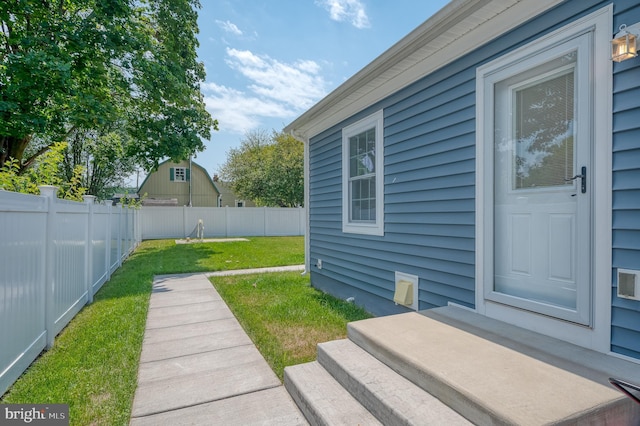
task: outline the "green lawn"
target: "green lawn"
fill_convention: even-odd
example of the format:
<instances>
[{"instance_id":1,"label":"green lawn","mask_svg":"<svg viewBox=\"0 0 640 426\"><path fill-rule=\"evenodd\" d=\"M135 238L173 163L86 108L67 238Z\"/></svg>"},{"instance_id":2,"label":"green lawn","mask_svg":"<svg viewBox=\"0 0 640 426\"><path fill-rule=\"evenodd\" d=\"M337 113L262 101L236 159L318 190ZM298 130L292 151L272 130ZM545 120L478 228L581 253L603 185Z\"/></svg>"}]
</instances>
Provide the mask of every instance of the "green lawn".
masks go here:
<instances>
[{"instance_id":1,"label":"green lawn","mask_svg":"<svg viewBox=\"0 0 640 426\"><path fill-rule=\"evenodd\" d=\"M53 349L42 354L1 399L0 403L69 403L71 425L128 425L136 384L138 367L153 276L163 274L214 271L300 264L304 263L304 243L302 237L263 237L240 242L176 244L171 240L144 241L96 295L92 304L85 307L58 336ZM278 376L282 379L284 367L316 359L316 343L346 337L346 322L369 317L366 313L355 306L322 293L310 287L309 276L294 272L212 278L213 283Z\"/></svg>"},{"instance_id":2,"label":"green lawn","mask_svg":"<svg viewBox=\"0 0 640 426\"><path fill-rule=\"evenodd\" d=\"M346 323L370 317L366 312L354 305L320 292L310 286L308 274L290 273L251 275L231 277L215 277L211 279L220 294L277 375L282 380L284 367L310 361L316 359L316 347L318 343L346 337Z\"/></svg>"}]
</instances>

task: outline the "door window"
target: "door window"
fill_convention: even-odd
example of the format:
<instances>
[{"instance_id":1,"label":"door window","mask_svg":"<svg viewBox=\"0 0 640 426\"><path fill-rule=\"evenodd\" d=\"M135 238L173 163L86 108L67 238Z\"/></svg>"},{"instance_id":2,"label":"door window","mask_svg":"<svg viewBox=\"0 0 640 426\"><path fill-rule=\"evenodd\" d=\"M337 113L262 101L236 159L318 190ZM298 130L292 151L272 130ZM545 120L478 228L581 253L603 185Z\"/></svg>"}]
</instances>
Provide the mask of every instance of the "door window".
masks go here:
<instances>
[{"instance_id":1,"label":"door window","mask_svg":"<svg viewBox=\"0 0 640 426\"><path fill-rule=\"evenodd\" d=\"M572 184L567 179L573 176L574 166L574 77L575 67L571 66L542 78L536 79L520 88L513 89L514 102L513 106L515 155L513 161L513 189L532 189L553 186L566 186ZM575 52L567 56L575 58Z\"/></svg>"}]
</instances>

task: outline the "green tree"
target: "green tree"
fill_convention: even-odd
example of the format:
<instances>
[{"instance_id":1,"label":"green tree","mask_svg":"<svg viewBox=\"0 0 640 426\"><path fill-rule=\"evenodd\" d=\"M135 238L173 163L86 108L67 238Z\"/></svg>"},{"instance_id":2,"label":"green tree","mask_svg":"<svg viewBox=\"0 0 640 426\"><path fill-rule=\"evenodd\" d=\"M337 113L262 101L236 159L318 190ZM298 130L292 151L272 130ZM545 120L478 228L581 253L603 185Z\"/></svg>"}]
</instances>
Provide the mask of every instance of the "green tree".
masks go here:
<instances>
[{"instance_id":1,"label":"green tree","mask_svg":"<svg viewBox=\"0 0 640 426\"><path fill-rule=\"evenodd\" d=\"M270 161L267 162L268 168L267 173L268 174L266 200L271 205L277 205L285 207L292 207L304 205L304 144L292 136L281 132L273 134L273 142L268 148Z\"/></svg>"},{"instance_id":2,"label":"green tree","mask_svg":"<svg viewBox=\"0 0 640 426\"><path fill-rule=\"evenodd\" d=\"M293 207L304 205L304 171L303 144L290 135L280 132L275 132L271 135L262 130L247 133L239 148L233 148L228 152L227 160L220 170L222 180L229 182L233 191L244 198L253 200L257 205L266 206Z\"/></svg>"},{"instance_id":3,"label":"green tree","mask_svg":"<svg viewBox=\"0 0 640 426\"><path fill-rule=\"evenodd\" d=\"M0 5L0 166L10 159L16 159L21 174L56 142L66 140L75 133L91 131L105 135L105 129L118 127L136 140L136 144L128 144L125 154L149 169L163 158L181 159L204 148L202 139L208 139L212 128L217 130L217 123L205 110L199 83L204 80L204 68L196 58L197 8L201 7L198 0L67 0L61 1L5 0Z\"/></svg>"},{"instance_id":4,"label":"green tree","mask_svg":"<svg viewBox=\"0 0 640 426\"><path fill-rule=\"evenodd\" d=\"M68 137L68 147L64 150L61 171L66 181L70 181L79 166L83 168L82 181L82 186L86 188L88 193L96 196L100 199L110 199L113 195L112 188L124 186L124 178L133 174L136 169L136 163L125 155L126 151L131 144L135 143L126 132L116 128L110 130L106 129L102 132L76 130Z\"/></svg>"},{"instance_id":5,"label":"green tree","mask_svg":"<svg viewBox=\"0 0 640 426\"><path fill-rule=\"evenodd\" d=\"M168 157L176 161L185 159L196 152L206 149L202 139L210 139L211 129L218 130L218 121L212 119L206 110L199 84L205 79L204 65L197 60L197 10L200 6L199 0L147 0L147 6L142 8L140 20L146 24L150 36L144 39L147 43L143 49L139 49L133 63L133 71L130 87L134 93L133 106L127 117L129 132L137 143L129 145L128 154L137 160L147 171L157 167L160 159ZM140 2L131 0L135 5Z\"/></svg>"}]
</instances>

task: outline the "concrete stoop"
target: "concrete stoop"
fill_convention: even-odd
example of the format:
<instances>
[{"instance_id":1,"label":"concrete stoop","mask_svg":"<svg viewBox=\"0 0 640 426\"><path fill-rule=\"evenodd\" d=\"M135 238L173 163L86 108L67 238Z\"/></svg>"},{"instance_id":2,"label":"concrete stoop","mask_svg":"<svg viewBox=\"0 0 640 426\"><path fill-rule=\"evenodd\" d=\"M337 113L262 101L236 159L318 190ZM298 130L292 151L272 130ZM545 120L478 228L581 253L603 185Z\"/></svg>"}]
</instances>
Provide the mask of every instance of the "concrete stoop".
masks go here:
<instances>
[{"instance_id":1,"label":"concrete stoop","mask_svg":"<svg viewBox=\"0 0 640 426\"><path fill-rule=\"evenodd\" d=\"M348 339L319 344L317 362L285 368L285 386L309 422L320 425L445 425L468 424L491 425L640 425L640 407L608 384L608 377L616 377L640 384L640 365L573 345L478 315L457 307L445 307L422 312L396 315L355 322L348 325Z\"/></svg>"}]
</instances>

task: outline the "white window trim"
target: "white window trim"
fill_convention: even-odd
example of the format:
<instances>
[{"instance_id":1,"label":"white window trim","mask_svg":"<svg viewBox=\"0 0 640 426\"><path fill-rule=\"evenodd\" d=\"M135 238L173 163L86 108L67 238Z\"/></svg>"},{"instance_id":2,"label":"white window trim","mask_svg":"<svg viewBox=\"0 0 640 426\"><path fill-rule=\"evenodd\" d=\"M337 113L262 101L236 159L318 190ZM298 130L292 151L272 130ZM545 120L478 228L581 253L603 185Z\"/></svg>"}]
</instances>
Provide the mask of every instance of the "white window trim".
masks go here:
<instances>
[{"instance_id":1,"label":"white window trim","mask_svg":"<svg viewBox=\"0 0 640 426\"><path fill-rule=\"evenodd\" d=\"M342 229L344 233L349 233L384 236L384 148L383 113L383 109L374 113L342 129ZM374 223L351 222L349 219L349 208L350 204L349 195L349 137L375 127L375 147L376 151L375 166L376 188L376 219Z\"/></svg>"},{"instance_id":2,"label":"white window trim","mask_svg":"<svg viewBox=\"0 0 640 426\"><path fill-rule=\"evenodd\" d=\"M611 260L612 196L611 190L612 174L612 67L610 57L610 41L613 18L613 6L609 5L537 40L478 68L476 74L476 248L476 311L484 315L604 353L610 353L611 325ZM592 115L604 119L594 120L593 137L593 170L598 179L593 179L592 257L593 261L593 327L576 326L570 323L523 311L514 314L515 309L485 300L485 282L490 283L492 279L493 251L492 239L493 229L493 190L485 183L491 181L493 173L490 148L485 146L489 130L484 125L493 121L493 93L485 89L485 79L494 72L571 37L593 30L593 78L599 83L595 85L593 95L596 100Z\"/></svg>"},{"instance_id":3,"label":"white window trim","mask_svg":"<svg viewBox=\"0 0 640 426\"><path fill-rule=\"evenodd\" d=\"M187 173L187 167L174 167L174 180L172 181L176 182L183 183L188 181L186 177ZM178 170L182 170L182 179L178 179Z\"/></svg>"}]
</instances>

